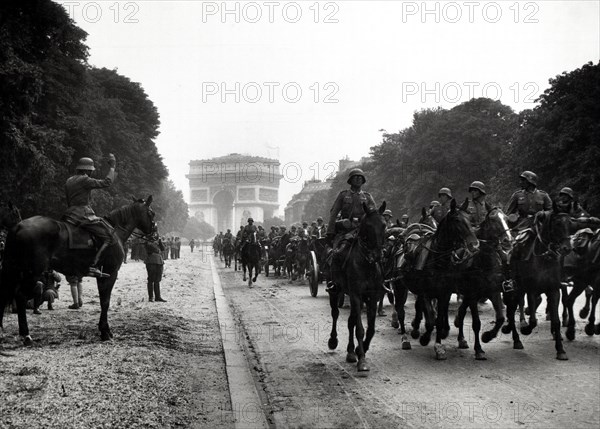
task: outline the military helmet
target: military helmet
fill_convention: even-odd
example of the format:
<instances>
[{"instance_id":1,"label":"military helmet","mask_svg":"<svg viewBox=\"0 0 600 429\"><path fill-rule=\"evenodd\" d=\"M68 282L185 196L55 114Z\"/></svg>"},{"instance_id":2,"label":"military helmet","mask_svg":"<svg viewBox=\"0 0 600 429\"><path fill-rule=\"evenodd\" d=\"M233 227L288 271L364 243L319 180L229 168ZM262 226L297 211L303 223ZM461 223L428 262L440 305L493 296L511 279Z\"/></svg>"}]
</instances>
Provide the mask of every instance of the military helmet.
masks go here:
<instances>
[{"instance_id":1,"label":"military helmet","mask_svg":"<svg viewBox=\"0 0 600 429\"><path fill-rule=\"evenodd\" d=\"M451 190L449 188L445 187L444 187L440 189L437 196L446 195L450 198L452 198Z\"/></svg>"},{"instance_id":2,"label":"military helmet","mask_svg":"<svg viewBox=\"0 0 600 429\"><path fill-rule=\"evenodd\" d=\"M519 177L524 179L528 182L534 186L538 186L537 185L538 178L536 174L530 171L523 171L519 176Z\"/></svg>"},{"instance_id":3,"label":"military helmet","mask_svg":"<svg viewBox=\"0 0 600 429\"><path fill-rule=\"evenodd\" d=\"M573 200L574 198L574 193L572 189L568 187L564 187L560 190L559 195L564 194L570 196Z\"/></svg>"},{"instance_id":4,"label":"military helmet","mask_svg":"<svg viewBox=\"0 0 600 429\"><path fill-rule=\"evenodd\" d=\"M409 216L406 214L405 214L400 218L405 219L409 219Z\"/></svg>"},{"instance_id":5,"label":"military helmet","mask_svg":"<svg viewBox=\"0 0 600 429\"><path fill-rule=\"evenodd\" d=\"M85 157L81 158L80 158L77 165L76 170L82 170L93 171L95 170L94 166L94 162L91 158Z\"/></svg>"},{"instance_id":6,"label":"military helmet","mask_svg":"<svg viewBox=\"0 0 600 429\"><path fill-rule=\"evenodd\" d=\"M320 215L317 219L317 221L323 221L323 219Z\"/></svg>"},{"instance_id":7,"label":"military helmet","mask_svg":"<svg viewBox=\"0 0 600 429\"><path fill-rule=\"evenodd\" d=\"M432 202L431 200L430 207L434 207L441 206L440 202L436 200L433 200Z\"/></svg>"},{"instance_id":8,"label":"military helmet","mask_svg":"<svg viewBox=\"0 0 600 429\"><path fill-rule=\"evenodd\" d=\"M383 212L383 216L389 215L391 218L392 214L392 211L388 209L387 209Z\"/></svg>"},{"instance_id":9,"label":"military helmet","mask_svg":"<svg viewBox=\"0 0 600 429\"><path fill-rule=\"evenodd\" d=\"M252 217L250 217L246 220L249 222L254 222L254 221Z\"/></svg>"},{"instance_id":10,"label":"military helmet","mask_svg":"<svg viewBox=\"0 0 600 429\"><path fill-rule=\"evenodd\" d=\"M485 185L483 182L479 181L476 181L472 182L468 189L470 193L473 190L478 190L483 194L485 195L486 193Z\"/></svg>"},{"instance_id":11,"label":"military helmet","mask_svg":"<svg viewBox=\"0 0 600 429\"><path fill-rule=\"evenodd\" d=\"M286 228L286 226L285 225L281 225L279 228L283 230L287 229Z\"/></svg>"},{"instance_id":12,"label":"military helmet","mask_svg":"<svg viewBox=\"0 0 600 429\"><path fill-rule=\"evenodd\" d=\"M302 224L304 226L308 226L308 222L307 221L303 221Z\"/></svg>"},{"instance_id":13,"label":"military helmet","mask_svg":"<svg viewBox=\"0 0 600 429\"><path fill-rule=\"evenodd\" d=\"M366 183L366 178L362 169L358 168L354 168L356 169L352 169L349 173L347 182L349 185L353 176L361 176L363 180L363 184Z\"/></svg>"}]
</instances>

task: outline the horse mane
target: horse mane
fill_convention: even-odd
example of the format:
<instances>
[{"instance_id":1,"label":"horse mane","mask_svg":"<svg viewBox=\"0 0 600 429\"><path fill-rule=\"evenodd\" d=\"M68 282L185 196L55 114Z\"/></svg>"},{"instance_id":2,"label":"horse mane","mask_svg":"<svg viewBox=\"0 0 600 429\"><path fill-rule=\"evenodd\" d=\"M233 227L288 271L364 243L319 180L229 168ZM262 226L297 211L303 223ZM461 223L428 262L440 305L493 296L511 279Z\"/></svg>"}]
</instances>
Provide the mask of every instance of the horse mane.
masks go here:
<instances>
[{"instance_id":1,"label":"horse mane","mask_svg":"<svg viewBox=\"0 0 600 429\"><path fill-rule=\"evenodd\" d=\"M127 223L127 219L132 218L134 213L133 209L136 204L143 202L143 201L138 200L130 204L125 205L111 211L108 215L104 216L105 219L110 222L113 226L118 225L123 225Z\"/></svg>"}]
</instances>

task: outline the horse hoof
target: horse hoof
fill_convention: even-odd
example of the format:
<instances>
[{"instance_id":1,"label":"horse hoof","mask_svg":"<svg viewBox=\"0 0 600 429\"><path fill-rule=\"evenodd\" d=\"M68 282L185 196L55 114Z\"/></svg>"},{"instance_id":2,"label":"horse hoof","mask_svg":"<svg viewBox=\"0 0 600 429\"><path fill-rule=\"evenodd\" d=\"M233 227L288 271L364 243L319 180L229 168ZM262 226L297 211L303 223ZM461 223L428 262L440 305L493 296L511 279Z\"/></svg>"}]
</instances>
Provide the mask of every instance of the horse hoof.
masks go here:
<instances>
[{"instance_id":1,"label":"horse hoof","mask_svg":"<svg viewBox=\"0 0 600 429\"><path fill-rule=\"evenodd\" d=\"M464 339L462 339L458 341L458 348L461 349L468 349L468 342Z\"/></svg>"},{"instance_id":2,"label":"horse hoof","mask_svg":"<svg viewBox=\"0 0 600 429\"><path fill-rule=\"evenodd\" d=\"M505 325L501 328L501 332L504 334L509 334L511 331L511 327L509 325Z\"/></svg>"},{"instance_id":3,"label":"horse hoof","mask_svg":"<svg viewBox=\"0 0 600 429\"><path fill-rule=\"evenodd\" d=\"M338 344L338 339L336 338L330 338L328 341L328 346L330 350L333 350L337 348Z\"/></svg>"},{"instance_id":4,"label":"horse hoof","mask_svg":"<svg viewBox=\"0 0 600 429\"><path fill-rule=\"evenodd\" d=\"M366 363L366 360L363 358L362 360L361 358L357 365L357 370L360 372L366 372L370 370Z\"/></svg>"},{"instance_id":5,"label":"horse hoof","mask_svg":"<svg viewBox=\"0 0 600 429\"><path fill-rule=\"evenodd\" d=\"M494 336L491 332L487 331L483 333L481 338L484 343L489 343L494 337Z\"/></svg>"},{"instance_id":6,"label":"horse hoof","mask_svg":"<svg viewBox=\"0 0 600 429\"><path fill-rule=\"evenodd\" d=\"M568 327L568 328L566 331L566 337L569 341L573 341L575 338L575 329L572 327Z\"/></svg>"},{"instance_id":7,"label":"horse hoof","mask_svg":"<svg viewBox=\"0 0 600 429\"><path fill-rule=\"evenodd\" d=\"M440 331L440 337L441 339L445 339L447 338L449 334L449 330L447 329L443 329L441 330Z\"/></svg>"},{"instance_id":8,"label":"horse hoof","mask_svg":"<svg viewBox=\"0 0 600 429\"><path fill-rule=\"evenodd\" d=\"M563 361L568 360L568 357L566 353L564 352L557 352L556 360L561 360Z\"/></svg>"},{"instance_id":9,"label":"horse hoof","mask_svg":"<svg viewBox=\"0 0 600 429\"><path fill-rule=\"evenodd\" d=\"M103 341L107 341L111 339L111 335L107 332L102 332L101 335L101 340Z\"/></svg>"},{"instance_id":10,"label":"horse hoof","mask_svg":"<svg viewBox=\"0 0 600 429\"><path fill-rule=\"evenodd\" d=\"M23 342L25 346L31 346L33 345L33 341L30 335L28 335L24 337Z\"/></svg>"},{"instance_id":11,"label":"horse hoof","mask_svg":"<svg viewBox=\"0 0 600 429\"><path fill-rule=\"evenodd\" d=\"M585 327L584 330L587 335L590 336L594 335L595 328L594 327L592 324L588 323Z\"/></svg>"},{"instance_id":12,"label":"horse hoof","mask_svg":"<svg viewBox=\"0 0 600 429\"><path fill-rule=\"evenodd\" d=\"M530 335L532 331L532 327L528 325L524 326L522 326L520 330L522 335Z\"/></svg>"},{"instance_id":13,"label":"horse hoof","mask_svg":"<svg viewBox=\"0 0 600 429\"><path fill-rule=\"evenodd\" d=\"M480 352L476 352L475 360L487 360L486 355L485 357L485 352L481 351Z\"/></svg>"},{"instance_id":14,"label":"horse hoof","mask_svg":"<svg viewBox=\"0 0 600 429\"><path fill-rule=\"evenodd\" d=\"M408 340L402 342L402 350L410 350L412 349L411 344Z\"/></svg>"},{"instance_id":15,"label":"horse hoof","mask_svg":"<svg viewBox=\"0 0 600 429\"><path fill-rule=\"evenodd\" d=\"M436 354L436 360L446 360L447 358L446 351L443 345L438 343L434 346L434 350Z\"/></svg>"},{"instance_id":16,"label":"horse hoof","mask_svg":"<svg viewBox=\"0 0 600 429\"><path fill-rule=\"evenodd\" d=\"M583 319L587 318L587 317L589 313L589 308L587 307L585 307L581 309L579 313L579 317Z\"/></svg>"},{"instance_id":17,"label":"horse hoof","mask_svg":"<svg viewBox=\"0 0 600 429\"><path fill-rule=\"evenodd\" d=\"M398 316L396 312L395 311L392 315L391 326L396 329L399 328L399 323Z\"/></svg>"},{"instance_id":18,"label":"horse hoof","mask_svg":"<svg viewBox=\"0 0 600 429\"><path fill-rule=\"evenodd\" d=\"M513 349L521 350L525 348L524 347L521 341L519 340L514 342Z\"/></svg>"},{"instance_id":19,"label":"horse hoof","mask_svg":"<svg viewBox=\"0 0 600 429\"><path fill-rule=\"evenodd\" d=\"M429 344L430 340L430 336L428 335L422 335L419 339L419 341L422 346L426 346Z\"/></svg>"},{"instance_id":20,"label":"horse hoof","mask_svg":"<svg viewBox=\"0 0 600 429\"><path fill-rule=\"evenodd\" d=\"M346 362L350 363L354 363L358 362L358 358L356 354L352 352L353 353L347 353L346 358Z\"/></svg>"},{"instance_id":21,"label":"horse hoof","mask_svg":"<svg viewBox=\"0 0 600 429\"><path fill-rule=\"evenodd\" d=\"M600 324L596 324L598 325L595 325L594 332L596 335L600 335Z\"/></svg>"},{"instance_id":22,"label":"horse hoof","mask_svg":"<svg viewBox=\"0 0 600 429\"><path fill-rule=\"evenodd\" d=\"M420 331L418 330L412 330L411 333L411 337L414 339L418 339L420 336Z\"/></svg>"}]
</instances>

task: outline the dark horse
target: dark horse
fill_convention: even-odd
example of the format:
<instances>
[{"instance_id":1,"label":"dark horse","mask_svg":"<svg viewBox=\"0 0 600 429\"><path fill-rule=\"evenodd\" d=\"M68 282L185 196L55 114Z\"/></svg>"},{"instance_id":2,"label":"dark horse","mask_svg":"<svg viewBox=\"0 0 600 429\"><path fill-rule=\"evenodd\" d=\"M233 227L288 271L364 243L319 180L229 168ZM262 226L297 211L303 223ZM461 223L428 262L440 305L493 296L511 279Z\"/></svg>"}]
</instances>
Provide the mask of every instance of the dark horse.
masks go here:
<instances>
[{"instance_id":1,"label":"dark horse","mask_svg":"<svg viewBox=\"0 0 600 429\"><path fill-rule=\"evenodd\" d=\"M223 238L222 250L224 258L225 263L225 267L231 267L231 262L235 252L235 248L232 242L233 239L225 238L224 240Z\"/></svg>"},{"instance_id":2,"label":"dark horse","mask_svg":"<svg viewBox=\"0 0 600 429\"><path fill-rule=\"evenodd\" d=\"M474 351L477 360L485 360L485 353L481 346L479 334L481 327L481 322L479 316L478 303L481 298L489 298L493 305L496 313L496 319L492 329L483 333L482 339L485 344L496 337L505 320L501 295L502 285L504 278L501 260L498 253L498 248L502 242L512 242L512 237L509 230L504 213L498 208L494 208L486 203L487 215L476 233L480 244L480 251L473 256L468 267L463 273L461 280L457 283L458 291L463 297L454 325L459 328L458 342L459 348L466 349L468 345L464 337L463 326L467 309L470 309L475 340Z\"/></svg>"},{"instance_id":3,"label":"dark horse","mask_svg":"<svg viewBox=\"0 0 600 429\"><path fill-rule=\"evenodd\" d=\"M512 265L517 269L512 274L517 286L517 290L505 297L507 305L507 317L510 331L512 331L514 349L522 349L523 347L515 326L514 317L518 304L526 293L530 309L529 324L521 327L521 333L528 336L537 325L536 312L536 297L542 293L547 295L551 322L551 331L554 335L557 359L562 360L568 359L563 347L560 329L559 305L561 286L561 267L560 256L568 254L571 250L570 236L571 218L567 213L559 213L554 205L553 211L540 211L535 215L532 227L534 236L531 256L527 258L525 249L521 249L516 255L514 250L510 258L515 258L516 264Z\"/></svg>"},{"instance_id":4,"label":"dark horse","mask_svg":"<svg viewBox=\"0 0 600 429\"><path fill-rule=\"evenodd\" d=\"M365 354L368 350L375 331L375 324L377 304L383 292L383 280L380 263L384 240L384 234L386 225L382 216L386 206L385 200L378 210L368 208L363 204L365 215L361 218L356 238L352 243L347 257L342 267L343 271L337 281L341 282L342 290L330 293L330 304L333 323L328 345L330 349L335 349L338 344L336 325L339 314L338 301L338 295L346 292L350 298L351 311L348 320L349 339L347 349L346 361L352 363L357 362L357 371L368 371ZM361 306L363 302L367 305L367 323L366 338L361 317ZM354 341L355 334L358 344L355 348Z\"/></svg>"},{"instance_id":5,"label":"dark horse","mask_svg":"<svg viewBox=\"0 0 600 429\"><path fill-rule=\"evenodd\" d=\"M400 281L416 296L416 316L412 324L413 328L412 335L414 339L419 336L420 310L425 314L425 331L420 337L420 344L424 346L428 344L435 324L436 331L436 342L434 349L438 360L446 360L446 351L440 341L449 335L448 313L450 297L455 291L457 282L466 262L478 251L479 242L472 228L466 212L468 200L459 208L452 198L449 211L439 224L437 229L430 239L426 236L421 239L417 248L417 258L423 249L427 249L429 254L422 270L410 269ZM433 301L437 301L437 312L433 307Z\"/></svg>"},{"instance_id":6,"label":"dark horse","mask_svg":"<svg viewBox=\"0 0 600 429\"><path fill-rule=\"evenodd\" d=\"M260 265L261 254L262 250L261 246L254 237L252 241L245 243L241 251L241 258L243 273L243 280L246 281L246 269L248 269L248 286L251 287L253 282L256 282L259 271ZM252 275L254 270L254 276Z\"/></svg>"},{"instance_id":7,"label":"dark horse","mask_svg":"<svg viewBox=\"0 0 600 429\"><path fill-rule=\"evenodd\" d=\"M80 276L86 273L95 255L95 249L70 250L68 233L64 223L47 217L35 216L22 221L10 231L7 239L0 294L0 326L1 328L5 304L15 297L18 312L19 332L27 346L32 344L26 317L26 301L32 298L35 285L45 271L53 269L66 275ZM154 213L150 207L152 196L145 200L136 200L131 204L112 211L105 219L115 228L115 233L120 241L106 249L100 262L104 271L109 277L97 279L101 308L99 327L102 341L112 338L107 318L111 293L124 257L122 245L137 227L145 236L155 233Z\"/></svg>"}]
</instances>

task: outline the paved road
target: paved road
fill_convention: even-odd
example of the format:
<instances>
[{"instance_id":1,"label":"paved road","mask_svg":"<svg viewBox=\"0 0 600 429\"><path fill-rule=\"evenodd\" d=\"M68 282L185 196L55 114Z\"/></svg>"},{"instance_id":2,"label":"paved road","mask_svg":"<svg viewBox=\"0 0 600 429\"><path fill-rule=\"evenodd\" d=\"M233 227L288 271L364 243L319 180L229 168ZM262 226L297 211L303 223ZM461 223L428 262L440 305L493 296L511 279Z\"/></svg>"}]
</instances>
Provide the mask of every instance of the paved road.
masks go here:
<instances>
[{"instance_id":1,"label":"paved road","mask_svg":"<svg viewBox=\"0 0 600 429\"><path fill-rule=\"evenodd\" d=\"M221 327L223 335L245 344L248 361L257 385L266 394L267 404L264 408L269 425L279 427L541 427L598 427L600 423L600 340L583 335L583 322L577 323L577 341L565 343L570 361L557 361L547 322L540 313L540 324L529 337L521 336L525 350L513 350L510 336L502 335L484 347L488 361L475 361L472 349L462 350L456 347L457 330L453 329L446 342L448 355L447 361L435 361L432 346L422 347L413 339L412 350L401 351L400 337L391 326L389 317L377 318L376 335L367 356L371 372L357 374L355 364L345 363L348 307L342 310L338 324L340 344L335 352L327 349L330 326L329 303L322 284L317 298L310 297L307 284L260 276L255 286L250 288L241 280L241 273L226 269L216 257L213 263L217 267L224 292L236 320L232 326ZM481 310L483 326L493 321L492 307L484 303ZM257 408L257 404L231 404L240 410ZM407 303L407 320L412 317L413 300ZM457 310L454 302L451 307L452 317ZM470 329L465 333L470 341ZM389 303L385 309L391 314Z\"/></svg>"}]
</instances>

